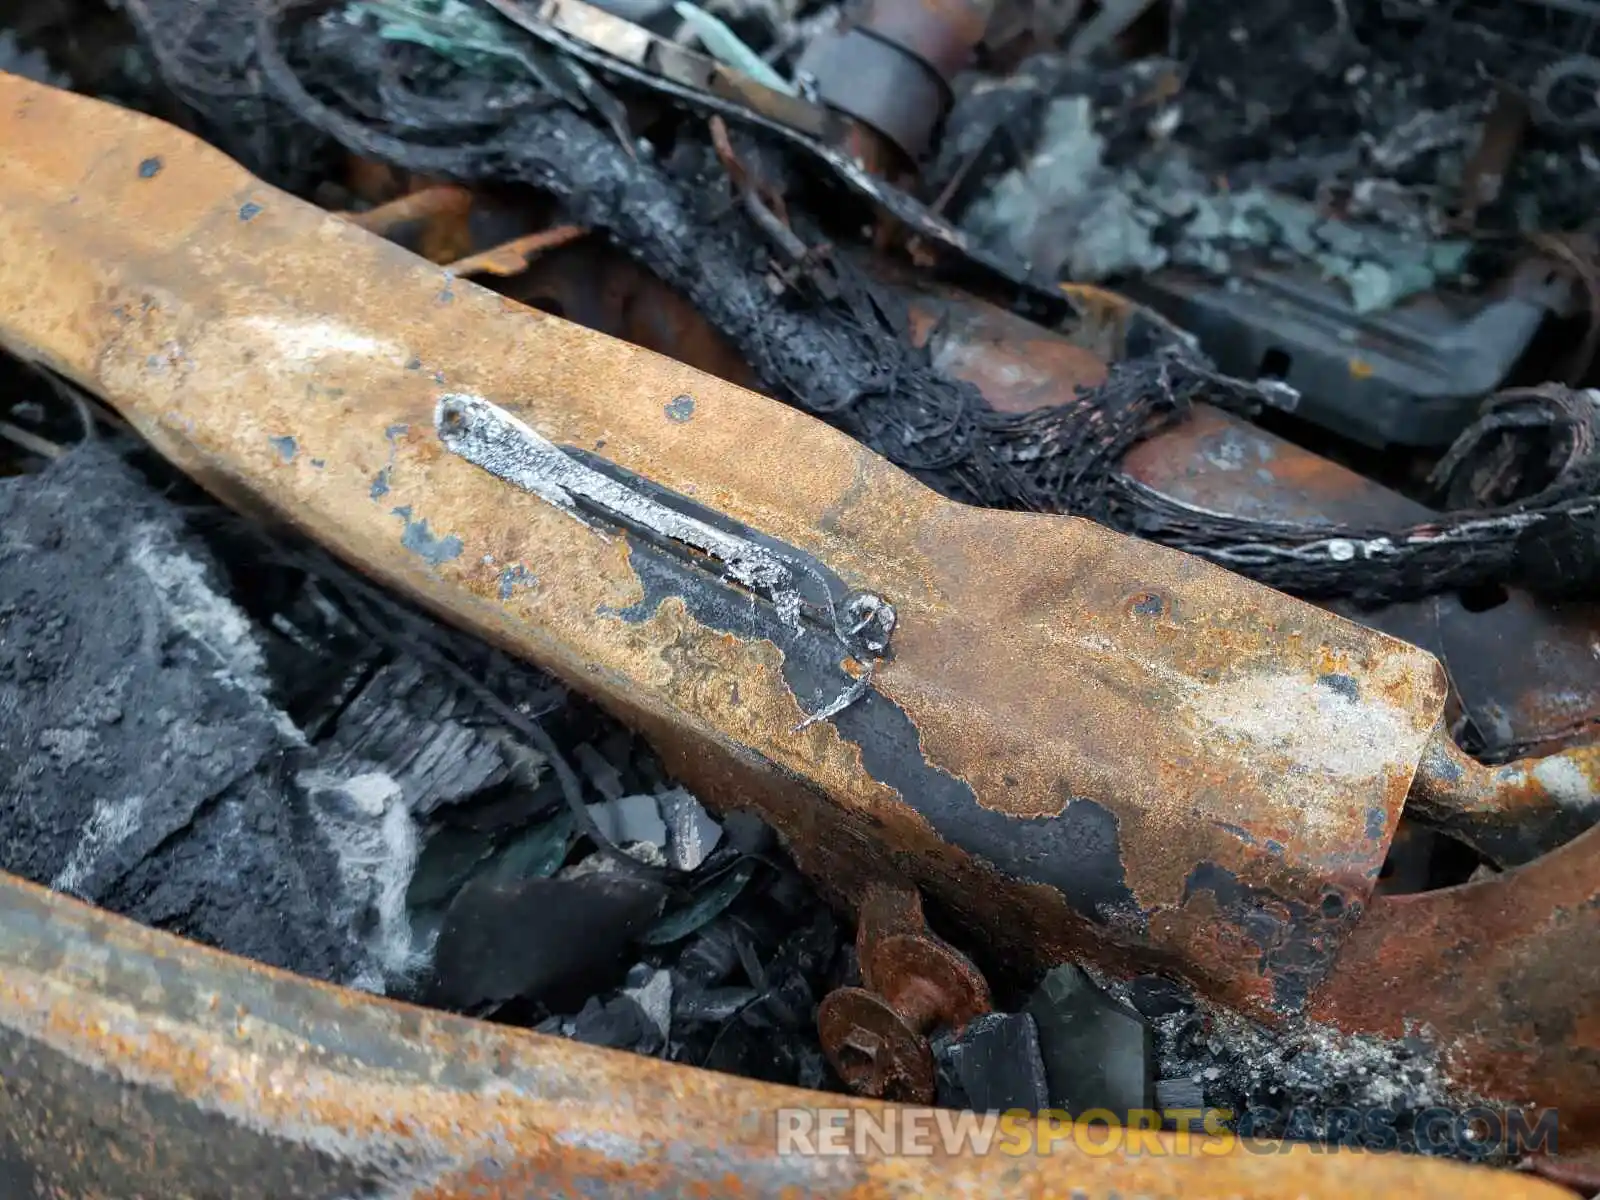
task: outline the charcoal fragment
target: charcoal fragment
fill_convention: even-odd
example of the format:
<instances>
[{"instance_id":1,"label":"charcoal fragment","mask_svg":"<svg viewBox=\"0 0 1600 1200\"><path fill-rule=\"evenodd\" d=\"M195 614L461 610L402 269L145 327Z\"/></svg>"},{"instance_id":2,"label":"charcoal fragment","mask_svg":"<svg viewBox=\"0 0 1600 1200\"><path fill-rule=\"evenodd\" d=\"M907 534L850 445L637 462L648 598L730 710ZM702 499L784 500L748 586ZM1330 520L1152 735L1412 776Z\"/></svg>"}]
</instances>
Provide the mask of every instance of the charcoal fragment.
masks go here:
<instances>
[{"instance_id":1,"label":"charcoal fragment","mask_svg":"<svg viewBox=\"0 0 1600 1200\"><path fill-rule=\"evenodd\" d=\"M1048 972L1025 1008L1034 1019L1049 1086L1050 1106L1076 1115L1097 1107L1122 1115L1150 1107L1152 1046L1150 1030L1137 1013L1117 1003L1098 988L1080 968L1065 963Z\"/></svg>"},{"instance_id":2,"label":"charcoal fragment","mask_svg":"<svg viewBox=\"0 0 1600 1200\"><path fill-rule=\"evenodd\" d=\"M532 784L541 770L542 756L529 747L516 746L495 728L478 722L478 706L459 687L430 673L417 660L403 659L380 670L362 687L340 716L323 758L328 770L357 769L387 773L399 784L413 813L421 817L476 796L513 778Z\"/></svg>"},{"instance_id":3,"label":"charcoal fragment","mask_svg":"<svg viewBox=\"0 0 1600 1200\"><path fill-rule=\"evenodd\" d=\"M1018 1109L1036 1113L1049 1107L1049 1090L1035 1022L1028 1013L986 1013L971 1021L949 1052L962 1088L974 1110L991 1112Z\"/></svg>"},{"instance_id":4,"label":"charcoal fragment","mask_svg":"<svg viewBox=\"0 0 1600 1200\"><path fill-rule=\"evenodd\" d=\"M726 910L747 884L756 865L747 862L736 865L697 892L694 899L687 906L667 913L640 938L644 945L666 945L686 937Z\"/></svg>"},{"instance_id":5,"label":"charcoal fragment","mask_svg":"<svg viewBox=\"0 0 1600 1200\"><path fill-rule=\"evenodd\" d=\"M754 857L768 853L776 845L776 836L773 830L755 814L742 811L730 811L722 817L722 826L728 843L742 855Z\"/></svg>"},{"instance_id":6,"label":"charcoal fragment","mask_svg":"<svg viewBox=\"0 0 1600 1200\"><path fill-rule=\"evenodd\" d=\"M623 992L603 1002L597 997L591 997L577 1016L561 1025L567 1037L587 1044L648 1054L656 1053L661 1047L661 1037L654 1024L635 999Z\"/></svg>"},{"instance_id":7,"label":"charcoal fragment","mask_svg":"<svg viewBox=\"0 0 1600 1200\"><path fill-rule=\"evenodd\" d=\"M702 985L717 984L728 978L740 964L739 950L733 926L727 918L712 921L694 933L683 949L678 960L678 968L690 981Z\"/></svg>"},{"instance_id":8,"label":"charcoal fragment","mask_svg":"<svg viewBox=\"0 0 1600 1200\"><path fill-rule=\"evenodd\" d=\"M439 936L428 1002L437 1006L464 1009L484 1003L521 999L539 1001L557 1010L575 1008L597 987L604 987L621 974L621 960L633 938L658 914L666 891L654 881L614 872L593 871L551 879L529 879L507 884L476 878L463 887L451 904Z\"/></svg>"},{"instance_id":9,"label":"charcoal fragment","mask_svg":"<svg viewBox=\"0 0 1600 1200\"><path fill-rule=\"evenodd\" d=\"M0 777L10 785L0 812L0 867L150 925L311 977L347 983L362 970L364 952L334 909L344 903L338 859L286 786L281 764L298 749L299 733L271 702L258 629L221 589L226 578L206 548L186 531L180 510L106 449L87 445L63 455L40 474L0 480Z\"/></svg>"},{"instance_id":10,"label":"charcoal fragment","mask_svg":"<svg viewBox=\"0 0 1600 1200\"><path fill-rule=\"evenodd\" d=\"M935 1065L936 1079L936 1095L935 1102L938 1107L960 1110L966 1110L974 1107L964 1088L958 1067L959 1051L957 1047L957 1037L953 1031L943 1030L932 1039L930 1043Z\"/></svg>"},{"instance_id":11,"label":"charcoal fragment","mask_svg":"<svg viewBox=\"0 0 1600 1200\"><path fill-rule=\"evenodd\" d=\"M1192 1012L1195 1006L1193 995L1181 984L1157 975L1143 975L1130 980L1129 997L1135 1008L1147 1019L1153 1021L1178 1014Z\"/></svg>"},{"instance_id":12,"label":"charcoal fragment","mask_svg":"<svg viewBox=\"0 0 1600 1200\"><path fill-rule=\"evenodd\" d=\"M733 1017L756 1001L761 994L751 987L718 987L701 990L680 989L674 1001L673 1016L675 1021L688 1024L711 1022L720 1023Z\"/></svg>"}]
</instances>

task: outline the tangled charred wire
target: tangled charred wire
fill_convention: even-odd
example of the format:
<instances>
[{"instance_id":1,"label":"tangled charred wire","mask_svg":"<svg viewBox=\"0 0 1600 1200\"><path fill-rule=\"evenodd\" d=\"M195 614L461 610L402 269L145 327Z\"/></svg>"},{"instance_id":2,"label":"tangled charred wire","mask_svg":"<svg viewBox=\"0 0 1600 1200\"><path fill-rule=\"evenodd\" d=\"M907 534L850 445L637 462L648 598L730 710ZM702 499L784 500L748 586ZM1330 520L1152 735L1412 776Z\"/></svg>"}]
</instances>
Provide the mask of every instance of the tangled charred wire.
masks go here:
<instances>
[{"instance_id":1,"label":"tangled charred wire","mask_svg":"<svg viewBox=\"0 0 1600 1200\"><path fill-rule=\"evenodd\" d=\"M1461 472L1479 469L1489 444L1553 440L1569 449L1548 477L1465 497L1486 507L1452 512L1424 525L1387 530L1245 519L1187 508L1122 476L1118 465L1129 447L1185 417L1196 400L1247 413L1271 398L1259 388L1218 375L1187 345L1169 346L1114 366L1107 381L1049 409L1010 415L991 410L976 387L940 372L908 336L905 305L838 254L821 257L787 286L774 287L773 247L754 220L733 215L705 121L684 113L668 146L632 139L617 92L630 81L598 80L589 68L511 27L486 7L456 4L495 36L441 47L385 37L372 17L316 0L129 0L130 10L173 85L215 123L243 120L245 105L264 129L307 124L351 151L406 169L469 183L522 182L558 197L569 219L596 230L691 302L744 356L773 394L825 419L951 497L986 506L1075 513L1206 557L1264 582L1301 594L1381 601L1492 582L1549 583L1554 571L1567 588L1590 589L1600 578L1595 532L1600 464L1593 453L1596 406L1586 394L1556 391L1522 395L1514 423L1497 407L1448 455L1444 494L1462 499ZM819 226L791 205L794 228L811 245L822 239Z\"/></svg>"}]
</instances>

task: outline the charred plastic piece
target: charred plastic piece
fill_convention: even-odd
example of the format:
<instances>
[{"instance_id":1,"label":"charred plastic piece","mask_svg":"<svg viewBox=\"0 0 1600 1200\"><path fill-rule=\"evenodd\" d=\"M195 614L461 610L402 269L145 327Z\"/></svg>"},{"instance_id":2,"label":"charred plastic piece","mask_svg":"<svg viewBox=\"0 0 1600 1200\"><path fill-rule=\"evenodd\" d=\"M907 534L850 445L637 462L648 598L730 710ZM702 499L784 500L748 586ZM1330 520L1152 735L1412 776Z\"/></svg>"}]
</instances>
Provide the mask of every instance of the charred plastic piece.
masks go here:
<instances>
[{"instance_id":1,"label":"charred plastic piece","mask_svg":"<svg viewBox=\"0 0 1600 1200\"><path fill-rule=\"evenodd\" d=\"M1038 1042L1048 1077L1050 1106L1078 1116L1097 1109L1118 1113L1149 1109L1152 1094L1150 1030L1141 1017L1104 994L1079 967L1065 963L1048 973L1026 1007L1036 1026Z\"/></svg>"},{"instance_id":2,"label":"charred plastic piece","mask_svg":"<svg viewBox=\"0 0 1600 1200\"><path fill-rule=\"evenodd\" d=\"M818 1025L824 1051L842 1080L860 1094L921 1104L933 1102L938 1078L927 1033L942 1026L959 1032L990 1007L989 989L982 975L963 955L928 931L923 920L920 899L914 891L879 886L871 888L862 903L857 936L857 953L865 988L841 987L825 997L818 1009Z\"/></svg>"},{"instance_id":3,"label":"charred plastic piece","mask_svg":"<svg viewBox=\"0 0 1600 1200\"><path fill-rule=\"evenodd\" d=\"M1051 1107L1048 1083L1034 1018L1025 1013L987 1013L972 1021L950 1051L968 1105L977 1111L1002 1112L1018 1110L1037 1114Z\"/></svg>"},{"instance_id":4,"label":"charred plastic piece","mask_svg":"<svg viewBox=\"0 0 1600 1200\"><path fill-rule=\"evenodd\" d=\"M845 29L826 31L813 40L801 57L796 71L813 79L819 100L882 134L913 163L928 149L934 131L951 104L953 78L965 67L974 48L983 38L992 4L989 0L871 0L859 22Z\"/></svg>"}]
</instances>

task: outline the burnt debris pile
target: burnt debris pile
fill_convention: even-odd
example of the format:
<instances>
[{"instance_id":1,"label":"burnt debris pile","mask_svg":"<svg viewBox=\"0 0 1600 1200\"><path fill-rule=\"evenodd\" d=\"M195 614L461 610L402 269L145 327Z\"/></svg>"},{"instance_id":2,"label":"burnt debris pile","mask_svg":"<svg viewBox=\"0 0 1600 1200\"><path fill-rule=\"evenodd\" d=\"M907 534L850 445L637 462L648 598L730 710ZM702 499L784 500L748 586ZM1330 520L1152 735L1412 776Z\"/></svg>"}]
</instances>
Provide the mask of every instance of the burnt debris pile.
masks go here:
<instances>
[{"instance_id":1,"label":"burnt debris pile","mask_svg":"<svg viewBox=\"0 0 1600 1200\"><path fill-rule=\"evenodd\" d=\"M847 964L841 929L757 819L734 812L718 821L665 775L646 745L535 669L511 662L381 593L313 549L259 534L111 434L66 450L50 439L52 403L21 406L40 426L8 425L7 459L30 469L0 480L0 779L0 868L171 932L310 977L777 1082L827 1086L810 1011Z\"/></svg>"},{"instance_id":2,"label":"burnt debris pile","mask_svg":"<svg viewBox=\"0 0 1600 1200\"><path fill-rule=\"evenodd\" d=\"M1427 297L1506 264L1505 229L1441 225L1449 188L1413 185L1401 169L1498 128L1479 108L1434 111L1419 93L1404 120L1395 114L1409 86L1394 82L1342 173L1324 164L1313 176L1371 199L1366 208L1274 174L1314 152L1287 134L1321 119L1262 100L1231 102L1215 37L1234 47L1240 20L1269 57L1279 41L1300 46L1303 17L1263 11L1219 22L1207 5L1164 10L1171 36L1130 60L1124 42L1149 34L1134 20L1120 42L1045 51L1007 74L951 76L951 110L916 179L890 164L878 175L796 124L787 105L813 85L799 51L814 13L769 12L744 31L777 63L755 69L778 100L741 106L631 60L640 40L586 42L562 25L489 0L388 0L341 5L143 0L131 10L167 82L252 169L307 191L311 145L477 186L530 185L559 204L562 219L596 232L689 301L775 395L831 422L949 495L981 505L1077 513L1206 556L1286 591L1378 602L1507 580L1540 583L1528 546L1583 546L1566 575L1594 582L1592 467L1587 461L1493 509L1468 508L1417 526L1337 526L1173 509L1126 480L1117 467L1129 447L1181 421L1200 400L1245 413L1295 408L1342 432L1385 411L1371 437L1421 437L1445 447L1471 423L1475 401L1508 376L1537 323L1521 316L1493 368L1475 366L1446 411L1415 393L1414 351L1349 369L1339 337L1315 332L1326 369L1309 395L1241 383L1286 355L1253 335L1281 299L1211 327L1170 290L1169 270L1196 270L1215 283L1208 302L1223 305L1252 263L1297 267L1334 291L1310 300L1296 330L1324 330L1330 303L1351 327L1409 298ZM935 369L910 334L906 305L858 252L862 225L875 222L910 239L932 272L1067 330L1081 321L1054 285L1060 279L1149 282L1156 302L1201 328L1225 375L1192 346L1158 337L1130 347L1105 383L1030 413L995 412L975 385ZM1478 324L1376 331L1376 345L1421 338L1446 372L1507 318L1497 309ZM1363 37L1379 16L1352 17L1326 53L1351 79L1384 79L1392 37ZM1239 147L1240 182L1184 144L1210 145L1212 114L1239 110L1264 127L1220 143ZM1597 279L1580 234L1539 218L1538 237L1559 233L1550 274ZM749 65L724 39L662 16L671 38ZM1380 215L1375 182L1394 182L1422 222ZM1301 78L1307 68L1285 63L1263 74ZM1485 158L1481 182L1511 170ZM1585 161L1569 138L1562 164ZM1594 355L1575 352L1574 381ZM1458 84L1484 102L1494 89Z\"/></svg>"},{"instance_id":3,"label":"burnt debris pile","mask_svg":"<svg viewBox=\"0 0 1600 1200\"><path fill-rule=\"evenodd\" d=\"M1537 771L1483 766L1567 747L1600 726L1564 646L1590 651L1600 562L1600 239L1589 202L1600 171L1600 4L1295 0L979 4L986 26L894 27L891 4L758 0L482 0L60 0L0 18L0 69L145 110L209 140L268 182L507 295L575 242L598 276L539 306L590 327L660 334L662 349L824 419L945 495L979 507L1076 514L1314 600L1447 658L1449 698L1426 752L1440 812L1472 769L1485 797L1456 830L1421 809L1348 808L1374 852L1369 873L1329 851L1329 888L1296 911L1225 864L1231 909L1215 922L1239 962L1323 973L1376 899L1501 879L1503 863L1470 839L1512 794L1559 830L1584 827L1595 789L1576 758ZM1287 1006L1271 1029L1183 983L1065 963L1011 976L948 910L865 935L826 903L773 830L746 811L709 811L639 735L548 675L448 625L296 535L234 514L156 457L112 411L55 375L0 358L0 868L150 926L335 985L754 1079L981 1111L1226 1109L1244 1133L1329 1141L1328 1106L1393 1112L1402 1131L1425 1109L1475 1102L1434 1043L1389 1021L1381 1038ZM761 594L716 555L683 558L798 628L824 609L811 592ZM881 641L841 699L786 734L888 703L872 672L893 657ZM1366 663L1318 676L1318 702L1368 712ZM897 869L928 851L870 812L859 835ZM1162 594L1138 591L1116 616L1186 637ZM1206 818L1277 871L1287 834ZM1241 753L1292 756L1282 729L1266 752L1221 718L1212 733ZM818 1008L841 993L864 1006L831 1042ZM1232 668L1233 643L1206 647L1205 687ZM1081 936L1120 963L1122 932L1098 925ZM1106 819L1120 889L1141 887ZM502 600L539 583L520 566L501 575ZM906 761L937 768L908 717ZM463 244L439 250L429 222L449 217ZM818 571L832 631L851 650L832 591ZM1491 626L1500 644L1479 663L1469 635ZM680 395L662 411L681 430L696 402ZM1177 465L1133 461L1159 437ZM867 614L894 626L893 605L872 591ZM1271 658L1276 627L1238 653ZM878 71L904 88L852 88ZM1378 722L1372 741L1417 733Z\"/></svg>"}]
</instances>

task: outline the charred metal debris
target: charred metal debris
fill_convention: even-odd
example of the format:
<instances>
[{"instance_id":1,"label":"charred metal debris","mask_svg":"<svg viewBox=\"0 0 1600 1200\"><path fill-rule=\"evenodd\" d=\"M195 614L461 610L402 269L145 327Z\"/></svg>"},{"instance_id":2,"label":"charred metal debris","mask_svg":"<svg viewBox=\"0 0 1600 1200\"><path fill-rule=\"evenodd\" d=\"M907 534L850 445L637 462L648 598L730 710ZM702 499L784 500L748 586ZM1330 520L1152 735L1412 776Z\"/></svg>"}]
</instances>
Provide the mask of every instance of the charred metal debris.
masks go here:
<instances>
[{"instance_id":1,"label":"charred metal debris","mask_svg":"<svg viewBox=\"0 0 1600 1200\"><path fill-rule=\"evenodd\" d=\"M692 697L666 711L615 661L584 664L639 732L528 664L526 618L517 652L461 598L399 586L481 637L446 625L300 535L219 508L63 376L15 364L0 426L0 868L146 924L317 980L755 1079L977 1111L1227 1108L1242 1135L1370 1146L1338 1113L1387 1111L1396 1147L1507 1166L1503 1139L1420 1133L1439 1107L1493 1115L1554 1095L1581 1153L1600 1143L1589 966L1572 997L1569 959L1593 960L1600 692L1593 675L1600 548L1599 268L1580 198L1595 172L1591 117L1566 105L1593 78L1587 5L1559 6L1584 32L1555 33L1532 2L1478 15L1393 3L1254 1L1220 20L1200 5L867 4L859 8L498 0L121 0L139 33L106 93L183 121L262 175L446 267L434 303L453 306L463 277L767 393L827 421L949 497L987 508L1077 514L1353 615L1428 655L1175 558L1138 559L1103 542L1105 589L1063 570L1076 611L973 595L982 619L1068 629L1086 684L1082 739L1101 738L1092 686L1200 710L1207 734L1164 733L1182 761L1134 800L1077 784L1034 812L993 805L980 773L1026 793L1038 714L965 670L954 618L908 584L932 533L875 543L893 586L719 510L719 494L613 463L603 438L560 442L451 363L404 364L438 393L427 420L385 428L390 457L361 487L432 582L479 558L478 531L392 493L399 462L457 461L578 523L627 563L643 594L585 610L622 641L683 622L660 656ZM47 20L0 44L0 69L59 86ZM481 553L490 599L511 607L542 584L527 560ZM1415 380L1507 320L1517 327L1480 365L1430 392ZM847 542L877 478L866 469L814 524ZM927 745L974 713L987 755L948 769ZM304 434L269 433L271 467L323 471ZM694 427L708 399L684 390L657 406L667 427ZM1147 903L1158 848L1182 868L1175 902ZM1278 434L1370 469L1408 498L1311 455ZM740 696L768 671L795 712ZM804 734L854 761L781 757ZM1592 1183L1586 1160L1526 1163ZM1177 839L1160 825L1166 795L1181 794ZM229 211L248 225L271 203L253 194ZM1111 594L1132 563L1156 582ZM1124 284L1147 308L1083 284ZM169 412L165 435L203 437ZM1102 666L1114 649L1147 675Z\"/></svg>"},{"instance_id":2,"label":"charred metal debris","mask_svg":"<svg viewBox=\"0 0 1600 1200\"><path fill-rule=\"evenodd\" d=\"M985 505L1079 514L1198 554L1297 594L1378 601L1498 583L1548 584L1545 544L1560 543L1564 579L1594 582L1595 462L1578 452L1508 497L1478 498L1423 524L1316 526L1173 508L1130 481L1117 467L1128 447L1182 420L1198 399L1243 413L1298 406L1297 392L1220 375L1189 345L1145 333L1103 381L1042 412L996 413L975 387L940 372L908 340L906 309L846 247L863 221L898 229L945 274L1069 331L1081 319L1055 288L1055 266L1035 254L1030 268L1011 246L980 253L985 239L932 214L945 190L985 177L972 165L1027 108L1080 112L1071 81L1085 79L1078 54L1052 76L1029 67L997 90L1024 88L1026 104L993 104L996 89L981 82L956 99L949 80L972 33L952 24L940 54L924 49L929 97L954 104L940 153L920 186L902 157L873 157L869 123L837 127L863 103L832 108L765 86L580 0L527 6L513 0L330 5L214 0L198 5L139 0L129 7L172 85L219 123L239 108L272 112L283 137L303 122L349 150L412 170L474 184L529 184L558 199L567 219L597 232L684 296L730 343L772 393L826 419L951 496ZM753 176L734 190L786 196L787 219L732 218L728 170L713 146L717 120ZM1544 427L1588 444L1571 420L1590 421L1580 404L1547 412ZM1346 247L1344 274L1360 271L1362 252ZM1481 444L1489 428L1464 433L1463 447ZM895 5L869 6L864 29ZM846 36L885 46L883 31ZM1500 382L1498 376L1465 399L1472 404ZM987 204L1003 203L1005 176ZM1495 426L1496 442L1518 434Z\"/></svg>"}]
</instances>

